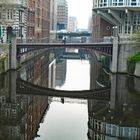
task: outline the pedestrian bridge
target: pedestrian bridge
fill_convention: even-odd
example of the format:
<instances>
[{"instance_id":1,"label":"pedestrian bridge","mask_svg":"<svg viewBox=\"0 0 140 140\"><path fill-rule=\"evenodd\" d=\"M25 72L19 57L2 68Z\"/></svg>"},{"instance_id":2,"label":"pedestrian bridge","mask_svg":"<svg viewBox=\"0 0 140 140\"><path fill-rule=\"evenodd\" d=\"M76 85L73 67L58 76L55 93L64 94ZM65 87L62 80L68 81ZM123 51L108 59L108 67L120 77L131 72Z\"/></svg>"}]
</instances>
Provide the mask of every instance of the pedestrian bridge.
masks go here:
<instances>
[{"instance_id":1,"label":"pedestrian bridge","mask_svg":"<svg viewBox=\"0 0 140 140\"><path fill-rule=\"evenodd\" d=\"M94 50L99 52L105 55L112 56L113 45L112 43L108 43L104 42L102 43L69 43L65 44L59 43L35 43L17 44L17 57L21 57L20 56L29 52L30 52L42 49L46 49L61 48L71 48L82 49L80 48Z\"/></svg>"},{"instance_id":2,"label":"pedestrian bridge","mask_svg":"<svg viewBox=\"0 0 140 140\"><path fill-rule=\"evenodd\" d=\"M102 88L103 87L96 89L88 90L74 91L58 90L42 87L37 85L33 85L33 84L23 80L19 78L17 80L17 86L16 90L17 94L35 95L42 96L47 96L64 97L75 98L88 99L105 100L109 101L110 99L110 87L106 87Z\"/></svg>"}]
</instances>

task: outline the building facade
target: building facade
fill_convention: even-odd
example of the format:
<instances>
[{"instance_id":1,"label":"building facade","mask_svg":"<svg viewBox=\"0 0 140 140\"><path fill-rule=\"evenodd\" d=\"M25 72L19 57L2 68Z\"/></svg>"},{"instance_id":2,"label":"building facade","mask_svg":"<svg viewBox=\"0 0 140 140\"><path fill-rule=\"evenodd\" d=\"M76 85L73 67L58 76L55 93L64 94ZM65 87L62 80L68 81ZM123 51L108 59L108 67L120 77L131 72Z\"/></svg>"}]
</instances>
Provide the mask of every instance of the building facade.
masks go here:
<instances>
[{"instance_id":1,"label":"building facade","mask_svg":"<svg viewBox=\"0 0 140 140\"><path fill-rule=\"evenodd\" d=\"M14 33L16 34L17 38L18 39L23 40L27 39L26 38L27 29L26 31L27 23L27 0L18 1L16 0L7 0L9 1L4 0L2 1L0 1L0 37L2 42L7 42L8 40L7 32L7 28L10 27L12 28Z\"/></svg>"},{"instance_id":2,"label":"building facade","mask_svg":"<svg viewBox=\"0 0 140 140\"><path fill-rule=\"evenodd\" d=\"M108 29L110 28L110 34L116 32L115 34L119 34L121 36L128 35L128 36L132 34L139 28L140 24L140 4L139 0L117 0L119 1L114 0L110 1L111 0L93 0L93 10L94 14L98 15L102 20L104 20L111 25ZM94 18L93 21L95 20ZM102 22L101 20L100 22Z\"/></svg>"},{"instance_id":3,"label":"building facade","mask_svg":"<svg viewBox=\"0 0 140 140\"><path fill-rule=\"evenodd\" d=\"M52 31L56 31L57 29L57 0L50 0L50 30Z\"/></svg>"},{"instance_id":4,"label":"building facade","mask_svg":"<svg viewBox=\"0 0 140 140\"><path fill-rule=\"evenodd\" d=\"M67 1L65 0L58 0L57 3L57 30L66 30L67 29L68 19L68 8Z\"/></svg>"},{"instance_id":5,"label":"building facade","mask_svg":"<svg viewBox=\"0 0 140 140\"><path fill-rule=\"evenodd\" d=\"M27 42L33 42L35 38L35 33L34 35L35 27L35 0L28 0L28 7L27 22Z\"/></svg>"},{"instance_id":6,"label":"building facade","mask_svg":"<svg viewBox=\"0 0 140 140\"><path fill-rule=\"evenodd\" d=\"M49 42L50 26L50 0L36 0L35 3L35 12L36 10L35 15L35 40L38 42Z\"/></svg>"},{"instance_id":7,"label":"building facade","mask_svg":"<svg viewBox=\"0 0 140 140\"><path fill-rule=\"evenodd\" d=\"M71 32L75 32L77 29L77 21L76 17L69 17L68 20L68 31Z\"/></svg>"}]
</instances>

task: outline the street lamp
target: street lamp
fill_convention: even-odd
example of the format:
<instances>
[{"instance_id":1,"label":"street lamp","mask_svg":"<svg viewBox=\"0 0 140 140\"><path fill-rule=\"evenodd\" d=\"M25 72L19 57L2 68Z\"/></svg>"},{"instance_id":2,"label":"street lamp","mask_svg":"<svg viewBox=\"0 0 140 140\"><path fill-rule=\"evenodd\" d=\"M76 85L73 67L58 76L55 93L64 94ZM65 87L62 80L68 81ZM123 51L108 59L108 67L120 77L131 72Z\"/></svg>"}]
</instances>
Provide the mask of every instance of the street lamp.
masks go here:
<instances>
[{"instance_id":1,"label":"street lamp","mask_svg":"<svg viewBox=\"0 0 140 140\"><path fill-rule=\"evenodd\" d=\"M114 26L112 27L113 31L113 36L116 37L118 36L118 27L116 26Z\"/></svg>"}]
</instances>

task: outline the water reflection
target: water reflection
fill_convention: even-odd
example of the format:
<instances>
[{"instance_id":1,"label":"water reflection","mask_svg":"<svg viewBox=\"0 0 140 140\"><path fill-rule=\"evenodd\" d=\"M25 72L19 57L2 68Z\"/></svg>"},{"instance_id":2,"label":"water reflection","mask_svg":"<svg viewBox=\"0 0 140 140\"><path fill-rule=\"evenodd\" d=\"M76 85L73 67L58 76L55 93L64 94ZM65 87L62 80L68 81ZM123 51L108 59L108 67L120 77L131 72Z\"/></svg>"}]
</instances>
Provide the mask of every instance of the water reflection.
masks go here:
<instances>
[{"instance_id":1,"label":"water reflection","mask_svg":"<svg viewBox=\"0 0 140 140\"><path fill-rule=\"evenodd\" d=\"M87 51L80 51L80 53L75 52L73 60L72 57L73 50L68 51L61 49L58 51L52 50L48 51L28 62L18 71L11 71L0 76L0 140L30 140L59 139L63 140L67 139L86 140L84 139L93 140L116 140L123 139L140 140L140 114L139 110L140 106L140 86L139 88L140 79L135 77L130 77L126 75L109 75L106 70L102 69L102 65L97 59L101 58L99 54L93 54ZM41 96L37 96L20 94L16 92L17 87L16 83L18 76L25 80L34 84L48 88L55 88L71 90L75 89L79 90L84 89L93 89L107 86L111 86L110 100L97 100L93 99L87 100L64 98ZM66 53L72 51L66 58Z\"/></svg>"},{"instance_id":2,"label":"water reflection","mask_svg":"<svg viewBox=\"0 0 140 140\"><path fill-rule=\"evenodd\" d=\"M94 100L92 101L88 101L88 112L89 116L88 127L89 127L88 134L88 138L91 139L98 140L99 138L102 140L106 140L111 139L115 140L122 139L122 140L127 139L136 140L140 139L140 114L139 110L140 104L140 89L137 83L138 82L140 82L140 79L136 78L129 77L125 75L111 75L111 95L110 102L103 102ZM132 82L133 81L134 86L130 88L128 83Z\"/></svg>"}]
</instances>

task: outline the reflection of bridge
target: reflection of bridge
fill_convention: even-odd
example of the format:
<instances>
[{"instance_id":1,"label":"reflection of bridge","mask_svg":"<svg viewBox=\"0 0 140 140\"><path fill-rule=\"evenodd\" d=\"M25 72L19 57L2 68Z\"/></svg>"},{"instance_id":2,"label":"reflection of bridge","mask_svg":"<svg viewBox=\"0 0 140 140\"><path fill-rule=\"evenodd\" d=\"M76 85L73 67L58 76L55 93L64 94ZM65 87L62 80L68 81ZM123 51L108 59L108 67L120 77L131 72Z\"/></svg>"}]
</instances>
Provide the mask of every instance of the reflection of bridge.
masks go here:
<instances>
[{"instance_id":1,"label":"reflection of bridge","mask_svg":"<svg viewBox=\"0 0 140 140\"><path fill-rule=\"evenodd\" d=\"M82 49L80 48L87 49L92 49L106 55L111 56L112 56L113 44L111 43L72 43L66 44L58 43L60 44L56 43L48 44L42 43L38 44L40 43L35 44L37 43L32 44L31 43L27 44L17 44L17 56L20 56L27 53L35 50L44 49L62 48L69 48Z\"/></svg>"},{"instance_id":2,"label":"reflection of bridge","mask_svg":"<svg viewBox=\"0 0 140 140\"><path fill-rule=\"evenodd\" d=\"M48 96L64 97L75 98L91 99L104 100L109 100L110 98L110 88L108 87L96 89L89 90L75 91L70 91L58 90L42 87L35 85L34 85L31 83L25 81L21 79L17 79L17 90L16 90L18 94L26 94L31 95Z\"/></svg>"}]
</instances>

